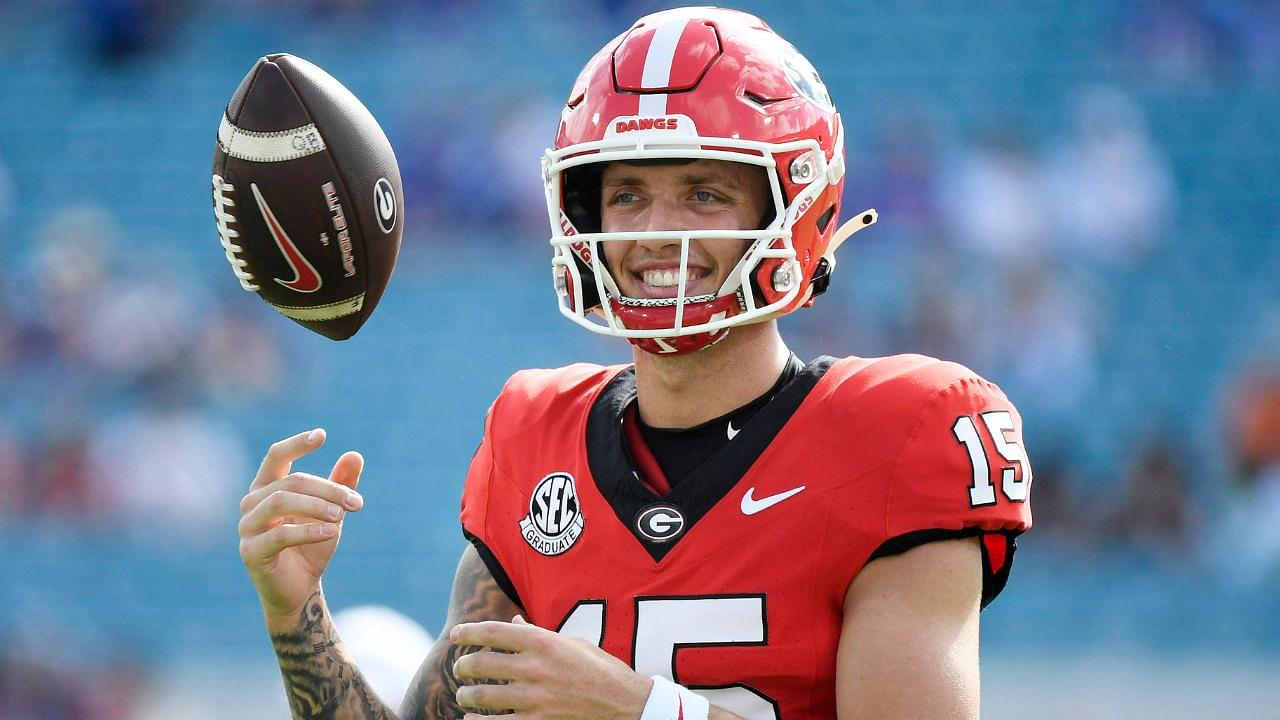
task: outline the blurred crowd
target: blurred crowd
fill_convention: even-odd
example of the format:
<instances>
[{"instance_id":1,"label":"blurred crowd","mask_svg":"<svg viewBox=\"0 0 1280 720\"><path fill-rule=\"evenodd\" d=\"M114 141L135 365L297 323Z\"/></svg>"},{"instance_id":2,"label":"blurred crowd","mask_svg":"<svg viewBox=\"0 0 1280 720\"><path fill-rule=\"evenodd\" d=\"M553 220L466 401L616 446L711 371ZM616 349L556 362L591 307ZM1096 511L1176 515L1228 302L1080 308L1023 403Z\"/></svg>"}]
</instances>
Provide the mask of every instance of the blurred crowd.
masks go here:
<instances>
[{"instance_id":1,"label":"blurred crowd","mask_svg":"<svg viewBox=\"0 0 1280 720\"><path fill-rule=\"evenodd\" d=\"M52 648L42 642L36 646L7 646L0 654L0 716L9 720L136 720L139 697L145 683L145 671L129 656L115 658L109 663L86 662L70 656L69 648Z\"/></svg>"},{"instance_id":2,"label":"blurred crowd","mask_svg":"<svg viewBox=\"0 0 1280 720\"><path fill-rule=\"evenodd\" d=\"M1135 417L1121 439L1088 439L1105 399L1126 389L1108 381L1106 371L1133 349L1117 326L1116 288L1143 280L1143 268L1181 240L1187 199L1136 87L1188 97L1230 83L1275 81L1280 73L1280 4L1256 0L1232 3L1139 0L1126 4L1105 48L1130 76L1081 83L1060 99L1060 125L1048 136L1029 131L1021 117L996 111L959 130L929 103L898 100L880 109L866 131L850 137L846 213L875 206L883 222L848 245L828 298L784 322L796 348L838 354L917 352L961 361L1000 384L1024 413L1035 476L1035 541L1084 559L1104 552L1123 553L1177 573L1213 572L1224 581L1257 588L1280 578L1280 308L1272 307L1273 332L1258 335L1244 362L1227 362L1212 388L1214 438L1222 456L1196 459L1195 428L1170 416ZM258 454L232 420L275 400L288 351L270 330L280 320L227 299L238 292L224 272L195 271L188 256L129 245L133 232L109 207L72 202L6 243L22 250L0 268L0 523L73 525L89 534L166 526L184 543L227 542L227 521ZM434 228L433 236L486 237L509 243L541 243L549 231L536 164L559 114L560 96L525 88L514 94L469 96L477 110L459 114L442 102L409 102L390 123L405 185L408 228ZM124 718L134 670L73 680L54 663L17 652L0 655L0 718ZM197 3L136 0L81 0L83 30L105 63L157 53L165 28ZM288 8L330 18L426 10L360 0L295 0ZM6 170L0 142L0 227L6 228L23 196L23 181ZM600 2L598 10L621 23L650 6L642 2ZM408 236L404 262L432 263ZM265 13L280 3L237 0L235 8ZM429 12L462 13L466 4L450 1Z\"/></svg>"},{"instance_id":3,"label":"blurred crowd","mask_svg":"<svg viewBox=\"0 0 1280 720\"><path fill-rule=\"evenodd\" d=\"M82 527L127 529L137 522L181 529L179 537L201 538L227 519L235 487L252 467L241 436L220 417L238 404L269 401L281 351L257 320L237 313L223 296L200 285L205 273L180 273L181 261L162 250L124 256L117 252L126 231L104 207L67 206L34 231L23 254L0 275L0 394L4 399L0 422L0 517L66 519Z\"/></svg>"},{"instance_id":4,"label":"blurred crowd","mask_svg":"<svg viewBox=\"0 0 1280 720\"><path fill-rule=\"evenodd\" d=\"M123 229L103 207L69 206L33 233L22 259L0 271L0 530L28 533L71 531L94 543L134 536L176 548L191 544L225 543L239 494L253 468L251 454L227 413L270 402L282 352L258 319L238 313L225 298L171 272L178 263L160 253L126 259L116 252ZM130 650L116 647L110 659L80 657L85 638L67 636L55 603L34 608L47 615L44 623L26 613L23 625L3 629L5 650L0 653L0 717L9 720L123 720L133 718L150 674Z\"/></svg>"}]
</instances>

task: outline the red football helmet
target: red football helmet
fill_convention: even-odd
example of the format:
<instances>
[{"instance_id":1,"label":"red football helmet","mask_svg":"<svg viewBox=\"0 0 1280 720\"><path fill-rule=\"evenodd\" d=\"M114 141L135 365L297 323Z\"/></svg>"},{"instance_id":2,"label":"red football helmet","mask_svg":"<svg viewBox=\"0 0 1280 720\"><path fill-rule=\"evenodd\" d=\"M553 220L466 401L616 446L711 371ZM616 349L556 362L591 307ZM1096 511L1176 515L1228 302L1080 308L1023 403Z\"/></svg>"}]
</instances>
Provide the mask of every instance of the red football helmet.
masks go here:
<instances>
[{"instance_id":1,"label":"red football helmet","mask_svg":"<svg viewBox=\"0 0 1280 720\"><path fill-rule=\"evenodd\" d=\"M675 9L645 16L595 54L578 77L563 111L555 146L544 155L543 170L554 251L553 272L562 314L594 332L622 337L652 353L683 353L705 348L723 338L732 326L771 319L807 304L825 289L835 259L829 253L851 232L875 221L874 210L861 214L833 245L844 177L843 131L839 115L812 64L756 16L733 10L700 7ZM606 162L701 158L745 163L765 169L774 210L763 227L754 230L601 232L601 173ZM678 238L682 244L677 297L660 299L624 297L603 260L601 242ZM685 279L691 239L746 238L752 242L716 294L685 297ZM597 311L604 322L589 316Z\"/></svg>"}]
</instances>

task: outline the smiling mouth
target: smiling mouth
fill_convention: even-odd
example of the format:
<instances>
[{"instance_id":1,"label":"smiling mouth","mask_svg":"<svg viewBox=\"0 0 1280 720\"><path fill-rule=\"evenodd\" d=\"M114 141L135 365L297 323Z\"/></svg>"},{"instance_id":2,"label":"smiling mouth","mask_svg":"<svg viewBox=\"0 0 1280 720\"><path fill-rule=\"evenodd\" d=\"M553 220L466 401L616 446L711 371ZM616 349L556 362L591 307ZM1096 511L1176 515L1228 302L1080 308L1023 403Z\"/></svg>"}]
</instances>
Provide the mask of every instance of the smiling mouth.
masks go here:
<instances>
[{"instance_id":1,"label":"smiling mouth","mask_svg":"<svg viewBox=\"0 0 1280 720\"><path fill-rule=\"evenodd\" d=\"M680 273L678 268L669 268L648 269L631 273L643 293L642 297L651 298L675 298L679 292ZM685 280L685 296L688 297L709 274L706 269L691 267L686 269Z\"/></svg>"}]
</instances>

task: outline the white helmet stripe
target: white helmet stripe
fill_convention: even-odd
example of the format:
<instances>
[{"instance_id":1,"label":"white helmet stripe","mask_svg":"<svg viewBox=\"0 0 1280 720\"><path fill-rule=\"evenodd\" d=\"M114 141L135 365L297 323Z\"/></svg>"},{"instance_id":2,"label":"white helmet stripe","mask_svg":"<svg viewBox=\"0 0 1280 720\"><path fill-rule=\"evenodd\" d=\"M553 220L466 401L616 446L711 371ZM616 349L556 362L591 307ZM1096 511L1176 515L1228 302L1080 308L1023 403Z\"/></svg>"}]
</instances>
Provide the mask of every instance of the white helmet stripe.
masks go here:
<instances>
[{"instance_id":1,"label":"white helmet stripe","mask_svg":"<svg viewBox=\"0 0 1280 720\"><path fill-rule=\"evenodd\" d=\"M680 38L689 21L688 17L677 15L661 25L656 29L647 53L643 70L641 86L645 88L659 88L668 86L675 53ZM665 115L667 110L667 93L641 94L637 116L648 117Z\"/></svg>"},{"instance_id":2,"label":"white helmet stripe","mask_svg":"<svg viewBox=\"0 0 1280 720\"><path fill-rule=\"evenodd\" d=\"M639 96L639 105L637 113L637 117L652 117L663 116L666 114L667 100L667 93L658 93L656 94L647 94Z\"/></svg>"}]
</instances>

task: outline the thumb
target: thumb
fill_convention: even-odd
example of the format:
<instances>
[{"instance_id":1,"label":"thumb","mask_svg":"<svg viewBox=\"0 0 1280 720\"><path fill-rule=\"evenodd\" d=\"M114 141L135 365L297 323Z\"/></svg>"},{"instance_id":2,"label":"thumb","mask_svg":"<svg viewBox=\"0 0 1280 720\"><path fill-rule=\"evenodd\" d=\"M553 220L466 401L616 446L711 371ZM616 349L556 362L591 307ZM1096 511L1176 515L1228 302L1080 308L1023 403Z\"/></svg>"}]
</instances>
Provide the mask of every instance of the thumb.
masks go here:
<instances>
[{"instance_id":1,"label":"thumb","mask_svg":"<svg viewBox=\"0 0 1280 720\"><path fill-rule=\"evenodd\" d=\"M364 463L363 457L358 452L348 451L339 457L332 469L329 478L333 482L343 485L354 490L359 482Z\"/></svg>"},{"instance_id":2,"label":"thumb","mask_svg":"<svg viewBox=\"0 0 1280 720\"><path fill-rule=\"evenodd\" d=\"M522 615L518 614L512 618L512 623L518 625L527 625L531 624L524 619Z\"/></svg>"}]
</instances>

